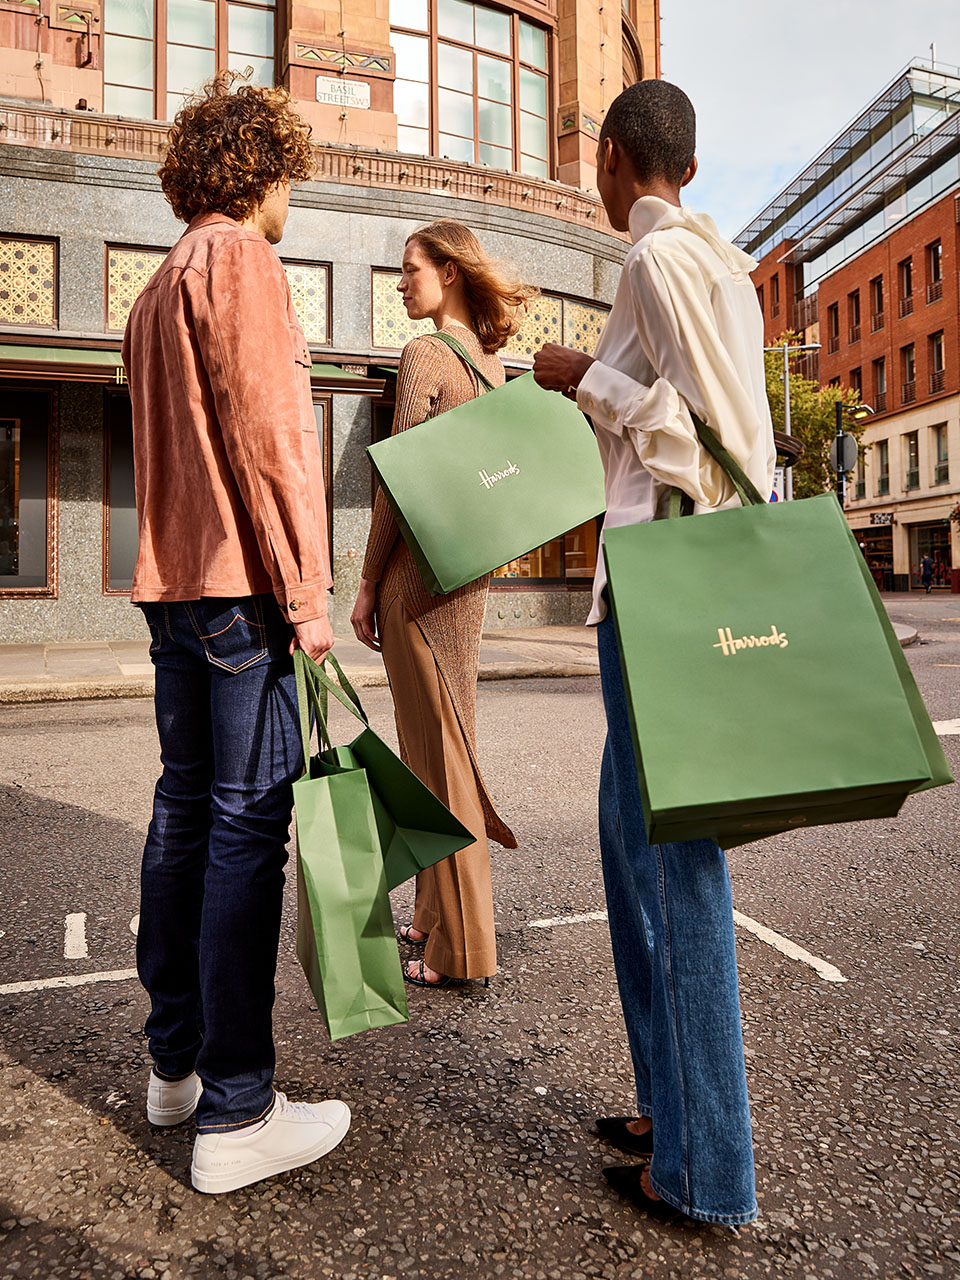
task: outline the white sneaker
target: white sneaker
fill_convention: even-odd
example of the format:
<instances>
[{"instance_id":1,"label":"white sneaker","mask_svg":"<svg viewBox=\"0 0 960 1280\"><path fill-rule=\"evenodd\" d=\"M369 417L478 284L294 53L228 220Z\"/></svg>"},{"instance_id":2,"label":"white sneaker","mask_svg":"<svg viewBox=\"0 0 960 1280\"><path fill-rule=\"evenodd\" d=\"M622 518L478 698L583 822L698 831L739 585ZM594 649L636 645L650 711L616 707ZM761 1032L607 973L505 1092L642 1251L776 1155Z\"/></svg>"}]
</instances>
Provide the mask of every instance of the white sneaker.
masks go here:
<instances>
[{"instance_id":1,"label":"white sneaker","mask_svg":"<svg viewBox=\"0 0 960 1280\"><path fill-rule=\"evenodd\" d=\"M157 1126L172 1126L183 1122L194 1114L202 1091L202 1082L195 1072L181 1080L175 1081L164 1080L151 1068L148 1087L146 1109L149 1122Z\"/></svg>"},{"instance_id":2,"label":"white sneaker","mask_svg":"<svg viewBox=\"0 0 960 1280\"><path fill-rule=\"evenodd\" d=\"M205 1193L227 1192L317 1160L337 1146L349 1130L351 1112L343 1101L329 1100L316 1104L292 1103L278 1090L273 1109L263 1122L234 1132L198 1134L194 1146L191 1173L193 1188Z\"/></svg>"}]
</instances>

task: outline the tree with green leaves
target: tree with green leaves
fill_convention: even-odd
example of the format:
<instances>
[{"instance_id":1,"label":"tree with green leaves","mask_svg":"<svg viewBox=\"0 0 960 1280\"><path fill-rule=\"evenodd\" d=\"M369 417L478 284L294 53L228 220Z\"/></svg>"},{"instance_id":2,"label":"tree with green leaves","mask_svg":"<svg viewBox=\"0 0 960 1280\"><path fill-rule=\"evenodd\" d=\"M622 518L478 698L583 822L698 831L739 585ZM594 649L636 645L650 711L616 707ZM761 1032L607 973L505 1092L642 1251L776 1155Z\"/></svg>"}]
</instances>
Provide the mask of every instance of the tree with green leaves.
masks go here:
<instances>
[{"instance_id":1,"label":"tree with green leaves","mask_svg":"<svg viewBox=\"0 0 960 1280\"><path fill-rule=\"evenodd\" d=\"M791 432L804 446L803 456L793 465L793 492L796 499L813 496L836 488L836 477L829 460L829 452L836 433L836 403L855 404L860 403L860 393L851 388L820 385L791 370L789 378L791 417ZM780 431L784 430L784 388L782 351L772 351L765 354L766 387L774 428ZM865 422L856 422L846 415L843 427L859 440L865 427ZM774 341L778 344L800 345L805 341L799 333L787 332Z\"/></svg>"}]
</instances>

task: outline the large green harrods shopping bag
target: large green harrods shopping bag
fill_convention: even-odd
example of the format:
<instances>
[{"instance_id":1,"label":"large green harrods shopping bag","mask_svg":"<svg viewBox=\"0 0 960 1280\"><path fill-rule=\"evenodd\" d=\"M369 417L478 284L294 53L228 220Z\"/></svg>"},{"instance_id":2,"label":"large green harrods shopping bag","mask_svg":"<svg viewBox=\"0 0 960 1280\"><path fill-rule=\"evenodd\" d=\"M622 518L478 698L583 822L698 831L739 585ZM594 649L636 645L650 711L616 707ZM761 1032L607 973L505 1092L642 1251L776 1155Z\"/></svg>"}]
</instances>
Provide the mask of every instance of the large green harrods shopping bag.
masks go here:
<instances>
[{"instance_id":1,"label":"large green harrods shopping bag","mask_svg":"<svg viewBox=\"0 0 960 1280\"><path fill-rule=\"evenodd\" d=\"M366 1029L407 1021L408 1014L388 892L392 887L473 841L474 837L367 726L362 707L335 660L328 657L341 682L340 688L299 649L294 656L306 771L293 787L298 839L297 873L298 893L297 953L333 1041ZM326 723L326 692L333 693L365 726L350 746L334 747ZM316 714L321 752L310 757L310 709Z\"/></svg>"},{"instance_id":2,"label":"large green harrods shopping bag","mask_svg":"<svg viewBox=\"0 0 960 1280\"><path fill-rule=\"evenodd\" d=\"M604 547L611 599L633 729L648 836L653 844L712 836L725 848L798 827L895 815L910 793L953 781L943 751L867 566L833 494L787 503L766 503L712 433L697 421L699 438L735 483L744 505L736 509L605 530Z\"/></svg>"},{"instance_id":3,"label":"large green harrods shopping bag","mask_svg":"<svg viewBox=\"0 0 960 1280\"><path fill-rule=\"evenodd\" d=\"M447 593L482 576L600 514L605 506L603 471L596 440L587 421L570 400L537 387L532 374L525 374L367 449L404 538L432 595ZM436 334L456 351L486 385L490 386L462 346L448 335Z\"/></svg>"}]
</instances>

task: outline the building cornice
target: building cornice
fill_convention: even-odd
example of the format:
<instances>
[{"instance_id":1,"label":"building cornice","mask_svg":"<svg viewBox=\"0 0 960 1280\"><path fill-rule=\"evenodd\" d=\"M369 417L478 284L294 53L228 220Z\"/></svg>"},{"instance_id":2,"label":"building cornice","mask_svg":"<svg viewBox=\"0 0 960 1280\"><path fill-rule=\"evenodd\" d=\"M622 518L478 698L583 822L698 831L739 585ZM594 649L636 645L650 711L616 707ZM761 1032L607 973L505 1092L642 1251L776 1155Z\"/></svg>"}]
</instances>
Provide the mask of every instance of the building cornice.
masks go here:
<instances>
[{"instance_id":1,"label":"building cornice","mask_svg":"<svg viewBox=\"0 0 960 1280\"><path fill-rule=\"evenodd\" d=\"M527 212L592 230L616 243L626 241L610 227L599 199L579 189L511 172L392 152L322 143L315 147L318 166L316 179L342 186L450 197ZM150 121L137 121L90 112L67 111L0 100L0 142L44 150L68 156L84 155L110 157L159 164L168 125Z\"/></svg>"}]
</instances>

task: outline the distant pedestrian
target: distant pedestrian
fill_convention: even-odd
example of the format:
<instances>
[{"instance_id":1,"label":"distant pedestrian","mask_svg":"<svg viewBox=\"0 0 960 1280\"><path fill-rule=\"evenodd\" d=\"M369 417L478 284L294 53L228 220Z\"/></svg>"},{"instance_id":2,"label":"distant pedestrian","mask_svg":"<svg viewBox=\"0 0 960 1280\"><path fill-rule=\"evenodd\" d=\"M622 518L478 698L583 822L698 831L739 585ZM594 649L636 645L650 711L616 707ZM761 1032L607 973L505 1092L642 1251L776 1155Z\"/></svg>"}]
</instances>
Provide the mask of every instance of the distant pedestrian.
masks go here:
<instances>
[{"instance_id":1,"label":"distant pedestrian","mask_svg":"<svg viewBox=\"0 0 960 1280\"><path fill-rule=\"evenodd\" d=\"M308 128L292 110L285 90L240 86L225 72L177 114L160 174L164 194L187 227L131 310L123 351L132 402L139 542L132 594L151 630L162 767L142 863L137 963L152 1008L145 1027L154 1064L147 1091L147 1118L155 1125L174 1125L197 1113L191 1179L201 1192L224 1192L313 1161L337 1145L349 1128L350 1110L340 1101L294 1105L275 1089L272 1011L293 781L304 766L291 655L297 644L319 662L334 645L326 608L330 578L322 468L309 382L311 358L274 245L282 238L292 184L314 171Z\"/></svg>"},{"instance_id":2,"label":"distant pedestrian","mask_svg":"<svg viewBox=\"0 0 960 1280\"><path fill-rule=\"evenodd\" d=\"M929 594L932 586L934 574L934 562L928 553L921 558L920 565L920 577L921 583L924 587L927 594Z\"/></svg>"},{"instance_id":3,"label":"distant pedestrian","mask_svg":"<svg viewBox=\"0 0 960 1280\"><path fill-rule=\"evenodd\" d=\"M771 492L776 451L764 386L762 320L750 274L756 263L721 237L711 219L681 205L680 189L696 174L694 110L686 96L671 83L649 80L633 84L614 101L604 118L597 154L599 190L611 224L632 238L611 312L596 350L596 359L550 344L537 355L533 371L540 385L569 394L593 420L606 471L607 527L638 523L665 515L673 485L693 498L701 512L737 502L731 484L697 441L691 411L712 429L762 492ZM736 1225L756 1218L753 1152L742 1043L731 891L723 851L710 839L650 846L647 839L616 633L607 609L603 560L599 562L590 622L596 625L608 733L600 781L600 843L615 964L635 1073L639 1116L600 1118L599 1132L631 1154L653 1154L648 1166L607 1167L610 1183L651 1215ZM649 600L650 610L670 610L670 599Z\"/></svg>"}]
</instances>

